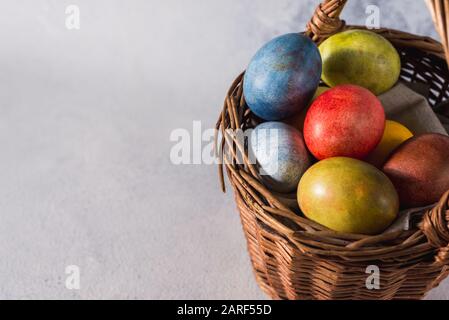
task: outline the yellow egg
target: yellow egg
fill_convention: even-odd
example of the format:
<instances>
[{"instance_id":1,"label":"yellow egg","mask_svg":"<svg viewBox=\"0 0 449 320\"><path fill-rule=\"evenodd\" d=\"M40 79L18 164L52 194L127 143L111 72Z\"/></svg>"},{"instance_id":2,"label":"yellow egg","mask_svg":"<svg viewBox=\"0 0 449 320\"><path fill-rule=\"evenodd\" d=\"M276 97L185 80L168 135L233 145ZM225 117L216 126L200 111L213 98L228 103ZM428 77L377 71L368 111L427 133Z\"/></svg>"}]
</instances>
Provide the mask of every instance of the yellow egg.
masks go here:
<instances>
[{"instance_id":1,"label":"yellow egg","mask_svg":"<svg viewBox=\"0 0 449 320\"><path fill-rule=\"evenodd\" d=\"M304 127L304 123L307 112L311 104L322 94L330 89L330 88L322 86L318 87L311 101L308 106L301 111L301 112L294 116L289 118L284 121L285 123L294 127L302 132Z\"/></svg>"},{"instance_id":2,"label":"yellow egg","mask_svg":"<svg viewBox=\"0 0 449 320\"><path fill-rule=\"evenodd\" d=\"M396 148L409 139L413 137L412 132L407 128L401 124L395 121L387 120L386 123L384 134L381 141L374 151L364 160L380 168L388 159L388 158Z\"/></svg>"}]
</instances>

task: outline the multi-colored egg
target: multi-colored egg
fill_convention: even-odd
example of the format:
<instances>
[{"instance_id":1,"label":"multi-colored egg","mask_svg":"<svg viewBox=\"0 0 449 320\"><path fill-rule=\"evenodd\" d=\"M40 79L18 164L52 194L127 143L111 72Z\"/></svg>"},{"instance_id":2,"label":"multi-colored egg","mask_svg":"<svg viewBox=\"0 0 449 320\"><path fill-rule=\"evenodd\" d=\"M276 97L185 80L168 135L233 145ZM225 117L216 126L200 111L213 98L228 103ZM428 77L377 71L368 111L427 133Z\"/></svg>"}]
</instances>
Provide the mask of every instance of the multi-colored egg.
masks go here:
<instances>
[{"instance_id":1,"label":"multi-colored egg","mask_svg":"<svg viewBox=\"0 0 449 320\"><path fill-rule=\"evenodd\" d=\"M398 195L391 181L378 169L362 161L350 158L336 157L321 161L314 165L303 175L298 188L298 204L306 217L328 228L338 232L372 235L381 233L396 219L399 209L399 200Z\"/></svg>"},{"instance_id":2,"label":"multi-colored egg","mask_svg":"<svg viewBox=\"0 0 449 320\"><path fill-rule=\"evenodd\" d=\"M294 192L303 174L309 167L311 163L310 157L305 145L302 134L294 128L281 122L268 122L258 125L251 134L249 141L249 153L250 159L253 163L257 163L261 176L266 186L272 190L282 193Z\"/></svg>"},{"instance_id":3,"label":"multi-colored egg","mask_svg":"<svg viewBox=\"0 0 449 320\"><path fill-rule=\"evenodd\" d=\"M245 74L243 88L245 99L252 112L257 116L265 120L274 121L285 119L294 115L307 107L317 89L320 81L322 66L321 58L318 48L311 39L298 33L291 33L273 39L260 49L252 59Z\"/></svg>"}]
</instances>

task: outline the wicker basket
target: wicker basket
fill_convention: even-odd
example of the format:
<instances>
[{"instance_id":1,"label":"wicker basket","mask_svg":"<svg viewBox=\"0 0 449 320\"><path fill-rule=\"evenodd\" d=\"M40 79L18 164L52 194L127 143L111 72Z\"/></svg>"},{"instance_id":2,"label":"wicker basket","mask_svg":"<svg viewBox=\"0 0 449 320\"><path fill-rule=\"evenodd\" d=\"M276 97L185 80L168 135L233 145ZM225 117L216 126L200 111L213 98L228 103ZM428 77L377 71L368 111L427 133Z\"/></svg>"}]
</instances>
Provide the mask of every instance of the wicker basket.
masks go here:
<instances>
[{"instance_id":1,"label":"wicker basket","mask_svg":"<svg viewBox=\"0 0 449 320\"><path fill-rule=\"evenodd\" d=\"M226 97L224 107L217 124L217 129L221 130L222 138L217 146L222 156L227 157L219 170L222 187L225 192L223 173L225 169L234 191L252 263L257 281L264 292L274 299L420 299L449 275L449 192L444 195L441 200L433 209L421 212L410 230L385 234L378 236L366 236L333 232L304 218L287 207L261 183L256 170L248 161L245 147L227 133L225 129L248 129L254 126L253 116L245 103L242 93L243 73L233 83ZM448 66L444 59L447 46L447 36L444 12L449 12L448 1L429 0L429 4L444 45L432 39L389 29L374 30L392 42L402 56L402 81L421 82L430 86L429 102L434 107L448 98L449 74ZM328 0L319 5L305 33L318 43L335 33L353 27L347 26L338 17L347 0ZM367 268L370 264L380 267L380 290L370 290L366 288ZM241 164L235 160L243 158L245 164Z\"/></svg>"}]
</instances>

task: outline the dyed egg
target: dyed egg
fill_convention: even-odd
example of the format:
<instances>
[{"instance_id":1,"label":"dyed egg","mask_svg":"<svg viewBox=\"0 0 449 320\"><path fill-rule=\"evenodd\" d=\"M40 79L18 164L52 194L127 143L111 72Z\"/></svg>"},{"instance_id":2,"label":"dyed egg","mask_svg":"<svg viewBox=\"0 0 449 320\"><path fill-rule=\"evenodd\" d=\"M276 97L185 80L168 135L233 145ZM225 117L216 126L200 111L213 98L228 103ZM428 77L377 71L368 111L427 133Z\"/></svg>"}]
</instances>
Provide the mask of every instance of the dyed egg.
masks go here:
<instances>
[{"instance_id":1,"label":"dyed egg","mask_svg":"<svg viewBox=\"0 0 449 320\"><path fill-rule=\"evenodd\" d=\"M341 157L337 157L324 160L314 165L303 175L298 188L298 202L302 211L307 218L337 232L373 235L383 232L396 218L399 210L399 200L398 195L391 181L379 170L373 166L359 160Z\"/></svg>"},{"instance_id":2,"label":"dyed egg","mask_svg":"<svg viewBox=\"0 0 449 320\"><path fill-rule=\"evenodd\" d=\"M317 98L307 112L303 130L306 144L311 153L319 160L335 157L347 157L359 159L363 159L374 150L381 140L385 127L385 112L379 99L368 90L359 86L349 85L342 85L333 88L327 91Z\"/></svg>"},{"instance_id":3,"label":"dyed egg","mask_svg":"<svg viewBox=\"0 0 449 320\"><path fill-rule=\"evenodd\" d=\"M280 122L268 122L260 125L251 133L249 147L249 155L252 163L257 163L263 180L267 187L277 192L283 193L287 193L295 191L301 177L310 165L310 158L304 142L302 134L297 129Z\"/></svg>"},{"instance_id":4,"label":"dyed egg","mask_svg":"<svg viewBox=\"0 0 449 320\"><path fill-rule=\"evenodd\" d=\"M245 99L252 112L260 118L271 121L281 120L292 116L308 106L319 84L322 70L321 58L318 49L311 39L298 33L293 33L278 37L269 42L258 51L250 63L245 74L243 87Z\"/></svg>"},{"instance_id":5,"label":"dyed egg","mask_svg":"<svg viewBox=\"0 0 449 320\"><path fill-rule=\"evenodd\" d=\"M343 84L352 84L364 87L376 95L383 93L392 88L399 78L401 69L401 63L399 54L390 42L383 37L373 32L365 30L349 30L332 36L322 43L319 48L323 61L323 71L322 78L325 83L332 87Z\"/></svg>"},{"instance_id":6,"label":"dyed egg","mask_svg":"<svg viewBox=\"0 0 449 320\"><path fill-rule=\"evenodd\" d=\"M403 143L409 139L413 137L412 132L407 128L401 124L395 121L387 120L384 133L381 141L376 148L365 160L365 161L374 165L377 167L381 167L386 162L388 158L393 152L396 149Z\"/></svg>"},{"instance_id":7,"label":"dyed egg","mask_svg":"<svg viewBox=\"0 0 449 320\"><path fill-rule=\"evenodd\" d=\"M404 208L423 207L438 202L445 192L449 191L449 137L441 134L424 134L410 139L401 145L391 156L384 165L383 170L386 175L390 178L399 194L401 204Z\"/></svg>"}]
</instances>

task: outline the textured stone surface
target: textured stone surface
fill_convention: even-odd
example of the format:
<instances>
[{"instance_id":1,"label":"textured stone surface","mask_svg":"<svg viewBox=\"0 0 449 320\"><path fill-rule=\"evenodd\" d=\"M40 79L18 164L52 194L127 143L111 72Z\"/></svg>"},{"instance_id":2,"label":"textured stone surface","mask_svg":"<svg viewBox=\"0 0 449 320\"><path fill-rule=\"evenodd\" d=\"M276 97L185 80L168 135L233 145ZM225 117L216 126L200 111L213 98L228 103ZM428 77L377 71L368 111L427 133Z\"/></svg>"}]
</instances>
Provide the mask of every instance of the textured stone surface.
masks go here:
<instances>
[{"instance_id":1,"label":"textured stone surface","mask_svg":"<svg viewBox=\"0 0 449 320\"><path fill-rule=\"evenodd\" d=\"M173 166L169 160L170 147L169 136L174 127L192 129L192 120L203 120L203 128L213 126L228 85L263 43L276 35L302 30L318 1L284 0L211 0L59 1L1 1L0 36L2 40L0 54L0 144L2 148L0 162L0 298L164 298L249 299L264 298L253 279L239 220L231 194L224 196L219 192L215 166ZM380 4L383 25L431 36L435 35L423 1L409 0L387 1L358 1L350 1L343 17L350 23L364 23L366 4ZM73 3L79 4L81 11L81 30L69 32L65 27L65 6ZM65 266L73 264L81 267L81 291L70 291L65 288ZM448 282L430 294L432 298L448 298Z\"/></svg>"}]
</instances>

